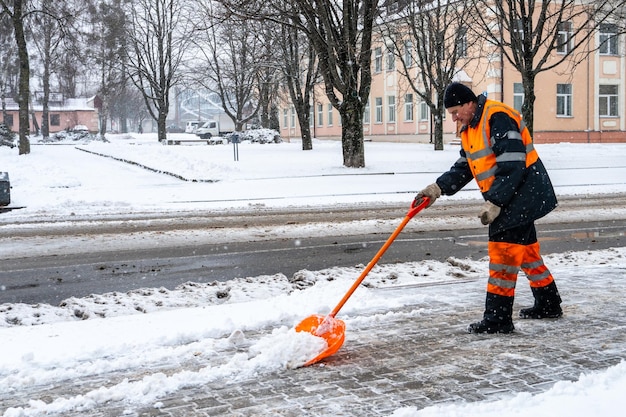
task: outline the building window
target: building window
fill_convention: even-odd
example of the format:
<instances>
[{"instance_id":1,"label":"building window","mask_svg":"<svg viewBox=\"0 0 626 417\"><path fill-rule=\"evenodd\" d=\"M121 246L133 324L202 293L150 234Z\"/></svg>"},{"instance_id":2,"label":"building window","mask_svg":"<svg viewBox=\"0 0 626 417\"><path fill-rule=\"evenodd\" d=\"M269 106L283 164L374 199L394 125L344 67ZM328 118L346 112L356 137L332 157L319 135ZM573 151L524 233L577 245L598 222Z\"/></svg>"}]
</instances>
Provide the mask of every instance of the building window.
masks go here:
<instances>
[{"instance_id":1,"label":"building window","mask_svg":"<svg viewBox=\"0 0 626 417\"><path fill-rule=\"evenodd\" d=\"M284 128L288 128L288 111L287 109L283 109L283 126Z\"/></svg>"},{"instance_id":2,"label":"building window","mask_svg":"<svg viewBox=\"0 0 626 417\"><path fill-rule=\"evenodd\" d=\"M413 50L412 40L408 40L404 42L404 64L406 68L408 68L412 67L413 63L413 56L412 58Z\"/></svg>"},{"instance_id":3,"label":"building window","mask_svg":"<svg viewBox=\"0 0 626 417\"><path fill-rule=\"evenodd\" d=\"M420 104L420 121L428 121L429 117L429 108L428 104L424 101L423 100ZM445 116L445 111L444 113L444 118Z\"/></svg>"},{"instance_id":4,"label":"building window","mask_svg":"<svg viewBox=\"0 0 626 417\"><path fill-rule=\"evenodd\" d=\"M49 116L50 126L60 126L61 124L61 119L60 114L50 114Z\"/></svg>"},{"instance_id":5,"label":"building window","mask_svg":"<svg viewBox=\"0 0 626 417\"><path fill-rule=\"evenodd\" d=\"M296 124L296 116L295 107L292 106L290 110L290 112L291 122L290 127L295 128Z\"/></svg>"},{"instance_id":6,"label":"building window","mask_svg":"<svg viewBox=\"0 0 626 417\"><path fill-rule=\"evenodd\" d=\"M557 106L556 115L563 117L572 117L572 84L557 84Z\"/></svg>"},{"instance_id":7,"label":"building window","mask_svg":"<svg viewBox=\"0 0 626 417\"><path fill-rule=\"evenodd\" d=\"M572 48L572 41L573 37L572 26L572 22L569 21L565 22L561 22L558 26L558 34L557 45L556 49L558 54L566 54L570 52Z\"/></svg>"},{"instance_id":8,"label":"building window","mask_svg":"<svg viewBox=\"0 0 626 417\"><path fill-rule=\"evenodd\" d=\"M4 123L10 128L12 128L14 124L13 114L5 114L4 117Z\"/></svg>"},{"instance_id":9,"label":"building window","mask_svg":"<svg viewBox=\"0 0 626 417\"><path fill-rule=\"evenodd\" d=\"M457 57L461 58L466 57L467 57L468 50L467 37L467 29L462 27L463 28L460 28L457 34Z\"/></svg>"},{"instance_id":10,"label":"building window","mask_svg":"<svg viewBox=\"0 0 626 417\"><path fill-rule=\"evenodd\" d=\"M404 99L405 102L404 107L404 120L407 121L413 121L413 94L409 93L406 93Z\"/></svg>"},{"instance_id":11,"label":"building window","mask_svg":"<svg viewBox=\"0 0 626 417\"><path fill-rule=\"evenodd\" d=\"M332 104L328 103L327 107L328 117L328 121L327 125L332 127L333 123L333 108Z\"/></svg>"},{"instance_id":12,"label":"building window","mask_svg":"<svg viewBox=\"0 0 626 417\"><path fill-rule=\"evenodd\" d=\"M312 127L314 126L314 107L310 105L309 108L309 126Z\"/></svg>"},{"instance_id":13,"label":"building window","mask_svg":"<svg viewBox=\"0 0 626 417\"><path fill-rule=\"evenodd\" d=\"M322 104L318 104L317 107L317 111L318 121L317 123L319 127L323 126L323 106Z\"/></svg>"},{"instance_id":14,"label":"building window","mask_svg":"<svg viewBox=\"0 0 626 417\"><path fill-rule=\"evenodd\" d=\"M387 71L391 71L395 70L395 56L393 48L394 48L393 45L389 45L387 49L386 66Z\"/></svg>"},{"instance_id":15,"label":"building window","mask_svg":"<svg viewBox=\"0 0 626 417\"><path fill-rule=\"evenodd\" d=\"M382 97L376 97L375 100L375 123L382 123L383 119L383 118Z\"/></svg>"},{"instance_id":16,"label":"building window","mask_svg":"<svg viewBox=\"0 0 626 417\"><path fill-rule=\"evenodd\" d=\"M524 93L523 84L521 83L514 83L513 104L514 109L518 111L519 112L521 112L523 103L524 101Z\"/></svg>"},{"instance_id":17,"label":"building window","mask_svg":"<svg viewBox=\"0 0 626 417\"><path fill-rule=\"evenodd\" d=\"M393 123L397 122L396 121L396 100L395 96L388 96L388 122Z\"/></svg>"},{"instance_id":18,"label":"building window","mask_svg":"<svg viewBox=\"0 0 626 417\"><path fill-rule=\"evenodd\" d=\"M382 71L382 51L381 47L377 47L374 51L374 73L378 73Z\"/></svg>"},{"instance_id":19,"label":"building window","mask_svg":"<svg viewBox=\"0 0 626 417\"><path fill-rule=\"evenodd\" d=\"M599 85L599 117L618 117L618 85Z\"/></svg>"},{"instance_id":20,"label":"building window","mask_svg":"<svg viewBox=\"0 0 626 417\"><path fill-rule=\"evenodd\" d=\"M363 123L365 124L370 123L370 103L369 98L365 106L363 116Z\"/></svg>"},{"instance_id":21,"label":"building window","mask_svg":"<svg viewBox=\"0 0 626 417\"><path fill-rule=\"evenodd\" d=\"M599 41L600 43L599 53L605 55L618 55L618 33L617 26L613 24L604 23L600 25Z\"/></svg>"}]
</instances>

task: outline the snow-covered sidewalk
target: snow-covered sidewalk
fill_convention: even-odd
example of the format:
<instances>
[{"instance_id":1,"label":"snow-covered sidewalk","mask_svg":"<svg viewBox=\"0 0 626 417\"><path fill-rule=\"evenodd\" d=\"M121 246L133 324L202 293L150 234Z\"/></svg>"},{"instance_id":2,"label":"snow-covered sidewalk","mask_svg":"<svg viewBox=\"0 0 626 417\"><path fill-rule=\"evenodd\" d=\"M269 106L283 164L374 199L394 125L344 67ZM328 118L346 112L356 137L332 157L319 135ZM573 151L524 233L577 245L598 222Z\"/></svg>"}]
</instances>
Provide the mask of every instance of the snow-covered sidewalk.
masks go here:
<instances>
[{"instance_id":1,"label":"snow-covered sidewalk","mask_svg":"<svg viewBox=\"0 0 626 417\"><path fill-rule=\"evenodd\" d=\"M186 285L174 291L145 290L126 294L108 294L70 301L59 308L39 306L14 311L16 317L37 316L45 324L4 328L0 368L1 402L6 407L3 417L45 415L81 416L168 415L171 411L188 416L223 415L380 416L482 416L486 415L547 416L567 410L569 416L587 416L604 406L602 416L617 416L626 404L622 394L626 386L626 323L621 301L626 290L624 259L626 249L546 256L546 262L558 276L566 316L559 320L537 321L515 320L516 334L480 336L466 334L466 325L481 316L486 262L452 259L447 263L425 261L376 267L339 315L348 327L345 347L325 362L308 368L295 369L317 348L310 339L294 332L293 326L309 314L327 312L350 284L360 268L333 268L321 271L304 271L290 279L281 276L261 277L218 285ZM527 284L520 279L516 309L531 302Z\"/></svg>"}]
</instances>

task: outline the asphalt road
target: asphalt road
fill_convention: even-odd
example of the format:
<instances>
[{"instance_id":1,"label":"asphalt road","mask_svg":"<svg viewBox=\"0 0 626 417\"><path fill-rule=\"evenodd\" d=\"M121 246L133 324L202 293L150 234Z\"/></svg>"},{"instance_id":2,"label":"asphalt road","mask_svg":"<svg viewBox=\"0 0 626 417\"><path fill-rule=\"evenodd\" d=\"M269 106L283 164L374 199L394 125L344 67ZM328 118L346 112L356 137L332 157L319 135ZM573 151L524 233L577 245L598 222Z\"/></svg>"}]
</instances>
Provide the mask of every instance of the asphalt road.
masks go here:
<instances>
[{"instance_id":1,"label":"asphalt road","mask_svg":"<svg viewBox=\"0 0 626 417\"><path fill-rule=\"evenodd\" d=\"M47 303L56 305L66 298L117 291L123 292L144 287L163 287L171 289L185 282L208 282L281 273L290 276L301 269L318 270L335 266L352 266L369 262L390 235L379 233L360 234L356 232L336 235L330 231L326 236L295 239L280 238L258 241L196 244L192 246L169 244L166 238L149 247L118 248L111 250L94 245L86 252L36 256L23 256L3 259L0 274L0 303ZM220 230L252 224L269 229L295 223L304 224L329 220L329 211L305 210L292 212L258 214L254 216L203 214L164 215L140 218L77 222L72 228L60 227L52 223L4 232L23 239L47 237L51 240L83 235L136 233L138 229L167 235L167 232L211 227ZM481 258L487 255L486 228L426 231L404 230L378 263L395 263L431 259L443 261L451 256L459 258ZM612 220L584 222L573 220L566 223L545 223L537 228L543 253L604 249L624 245L626 221ZM332 211L332 222L340 222L355 219L401 219L406 212L404 207L380 207L375 209L340 208ZM462 216L475 213L475 204L460 203L423 211L423 216ZM561 207L565 209L598 204L597 198L591 201L579 198L561 201ZM625 199L612 196L602 201L602 207L625 206Z\"/></svg>"}]
</instances>

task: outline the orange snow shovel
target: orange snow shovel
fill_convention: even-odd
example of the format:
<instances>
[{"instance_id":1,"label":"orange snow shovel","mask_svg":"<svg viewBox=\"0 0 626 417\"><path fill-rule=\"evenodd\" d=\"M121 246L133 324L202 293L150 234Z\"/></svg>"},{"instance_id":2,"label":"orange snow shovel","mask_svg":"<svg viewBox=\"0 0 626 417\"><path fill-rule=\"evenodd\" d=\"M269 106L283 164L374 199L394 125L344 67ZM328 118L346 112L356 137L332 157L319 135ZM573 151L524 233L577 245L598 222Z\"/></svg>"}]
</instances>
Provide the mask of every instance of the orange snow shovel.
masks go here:
<instances>
[{"instance_id":1,"label":"orange snow shovel","mask_svg":"<svg viewBox=\"0 0 626 417\"><path fill-rule=\"evenodd\" d=\"M314 314L306 318L295 327L296 332L308 332L315 336L324 338L327 343L327 348L302 366L308 366L314 364L322 359L332 355L339 350L345 339L345 323L341 320L335 318L336 315L390 246L406 225L416 214L429 205L430 199L424 196L421 200L415 200L401 223L379 250L348 291L334 309L326 316Z\"/></svg>"}]
</instances>

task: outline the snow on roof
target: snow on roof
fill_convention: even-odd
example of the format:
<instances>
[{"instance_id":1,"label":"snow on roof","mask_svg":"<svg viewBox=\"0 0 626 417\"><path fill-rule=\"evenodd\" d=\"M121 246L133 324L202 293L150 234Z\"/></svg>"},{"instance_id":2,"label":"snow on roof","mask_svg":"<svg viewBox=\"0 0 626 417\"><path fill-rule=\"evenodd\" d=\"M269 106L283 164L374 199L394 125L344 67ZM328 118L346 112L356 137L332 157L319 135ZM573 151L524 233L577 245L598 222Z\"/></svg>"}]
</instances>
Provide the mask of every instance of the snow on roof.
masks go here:
<instances>
[{"instance_id":1,"label":"snow on roof","mask_svg":"<svg viewBox=\"0 0 626 417\"><path fill-rule=\"evenodd\" d=\"M70 111L81 110L94 111L93 98L66 98L61 106L54 103L49 103L49 109L55 111ZM19 109L17 102L11 98L5 98L6 109L10 111ZM42 103L34 103L33 107L35 111L42 111Z\"/></svg>"}]
</instances>

